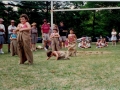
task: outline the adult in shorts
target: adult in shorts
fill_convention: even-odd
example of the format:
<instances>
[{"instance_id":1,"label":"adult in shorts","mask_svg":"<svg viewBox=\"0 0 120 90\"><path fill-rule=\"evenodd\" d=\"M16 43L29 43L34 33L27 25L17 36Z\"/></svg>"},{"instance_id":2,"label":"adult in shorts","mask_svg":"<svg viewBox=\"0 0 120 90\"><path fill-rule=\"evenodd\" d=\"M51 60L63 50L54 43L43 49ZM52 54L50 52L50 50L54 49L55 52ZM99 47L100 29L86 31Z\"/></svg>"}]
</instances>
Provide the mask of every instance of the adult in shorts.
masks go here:
<instances>
[{"instance_id":1,"label":"adult in shorts","mask_svg":"<svg viewBox=\"0 0 120 90\"><path fill-rule=\"evenodd\" d=\"M65 43L67 34L68 31L64 25L64 23L62 22L60 22L60 26L57 28L59 28L60 40L60 48L65 47Z\"/></svg>"},{"instance_id":2,"label":"adult in shorts","mask_svg":"<svg viewBox=\"0 0 120 90\"><path fill-rule=\"evenodd\" d=\"M46 46L49 45L50 41L50 25L48 24L46 19L44 19L43 22L44 22L41 27L41 31L43 40L43 46L46 51L47 51L47 50Z\"/></svg>"},{"instance_id":3,"label":"adult in shorts","mask_svg":"<svg viewBox=\"0 0 120 90\"><path fill-rule=\"evenodd\" d=\"M5 30L5 26L2 24L4 20L1 18L0 19L0 54L4 54L4 51L3 53L2 49L4 42L4 36Z\"/></svg>"}]
</instances>

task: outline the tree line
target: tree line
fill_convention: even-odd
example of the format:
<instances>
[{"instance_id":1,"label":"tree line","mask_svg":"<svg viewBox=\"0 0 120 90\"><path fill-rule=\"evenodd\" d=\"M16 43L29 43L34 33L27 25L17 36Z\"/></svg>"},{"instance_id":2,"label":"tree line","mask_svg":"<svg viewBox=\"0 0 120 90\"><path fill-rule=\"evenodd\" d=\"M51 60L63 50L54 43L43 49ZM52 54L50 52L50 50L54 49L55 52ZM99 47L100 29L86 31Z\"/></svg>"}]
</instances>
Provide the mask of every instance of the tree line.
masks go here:
<instances>
[{"instance_id":1,"label":"tree line","mask_svg":"<svg viewBox=\"0 0 120 90\"><path fill-rule=\"evenodd\" d=\"M110 9L112 10L102 10L84 11L73 11L67 12L69 11L63 12L64 11L58 12L54 12L54 23L58 25L60 21L63 21L68 29L70 28L74 28L74 30L78 38L84 35L86 35L92 37L101 36L99 35L106 36L111 36L111 32L112 28L115 28L118 33L120 32L120 9L114 10ZM22 13L26 13L29 16L30 20L29 22L31 23L36 22L37 24L39 36L41 36L40 27L40 25L42 25L44 17L45 18L50 22L50 1L16 1L17 4L12 3L14 2L8 2L10 3L6 4L1 1L0 2L0 17L4 19L4 25L6 26L6 30L11 21L9 20L14 19L16 22L16 26L19 22L19 17ZM73 1L71 2L54 2L54 9L67 9L71 7L72 6L74 6L75 9L80 8L92 8L111 7L118 7L120 6L120 2L93 2L93 1L91 2ZM16 11L12 10L15 9L12 7L18 7L18 10Z\"/></svg>"}]
</instances>

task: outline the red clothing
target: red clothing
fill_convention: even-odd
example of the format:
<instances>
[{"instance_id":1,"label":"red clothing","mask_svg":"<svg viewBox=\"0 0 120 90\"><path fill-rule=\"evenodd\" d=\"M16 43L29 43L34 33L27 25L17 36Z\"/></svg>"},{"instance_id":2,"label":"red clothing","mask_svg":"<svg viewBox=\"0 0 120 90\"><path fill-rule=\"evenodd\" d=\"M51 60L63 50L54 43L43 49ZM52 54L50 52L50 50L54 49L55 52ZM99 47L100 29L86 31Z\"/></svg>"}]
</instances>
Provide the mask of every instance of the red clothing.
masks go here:
<instances>
[{"instance_id":1,"label":"red clothing","mask_svg":"<svg viewBox=\"0 0 120 90\"><path fill-rule=\"evenodd\" d=\"M26 22L25 24L20 24L20 27L23 28L27 28Z\"/></svg>"},{"instance_id":2,"label":"red clothing","mask_svg":"<svg viewBox=\"0 0 120 90\"><path fill-rule=\"evenodd\" d=\"M49 24L43 24L41 27L41 29L43 32L44 33L49 33L50 28Z\"/></svg>"}]
</instances>

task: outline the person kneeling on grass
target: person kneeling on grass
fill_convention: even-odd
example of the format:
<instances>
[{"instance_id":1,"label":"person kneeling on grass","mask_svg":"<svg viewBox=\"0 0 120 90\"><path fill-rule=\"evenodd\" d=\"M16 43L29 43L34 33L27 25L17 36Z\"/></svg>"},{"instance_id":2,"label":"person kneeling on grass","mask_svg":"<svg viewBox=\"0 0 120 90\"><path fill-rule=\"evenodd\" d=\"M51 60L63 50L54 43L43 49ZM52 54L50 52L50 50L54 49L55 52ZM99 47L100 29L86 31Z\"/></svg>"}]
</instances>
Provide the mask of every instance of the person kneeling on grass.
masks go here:
<instances>
[{"instance_id":1,"label":"person kneeling on grass","mask_svg":"<svg viewBox=\"0 0 120 90\"><path fill-rule=\"evenodd\" d=\"M65 59L69 59L69 57L67 56L69 56L67 52L63 51L48 51L47 54L47 58L48 56L47 60L48 60L53 56L57 57L56 58L56 60Z\"/></svg>"}]
</instances>

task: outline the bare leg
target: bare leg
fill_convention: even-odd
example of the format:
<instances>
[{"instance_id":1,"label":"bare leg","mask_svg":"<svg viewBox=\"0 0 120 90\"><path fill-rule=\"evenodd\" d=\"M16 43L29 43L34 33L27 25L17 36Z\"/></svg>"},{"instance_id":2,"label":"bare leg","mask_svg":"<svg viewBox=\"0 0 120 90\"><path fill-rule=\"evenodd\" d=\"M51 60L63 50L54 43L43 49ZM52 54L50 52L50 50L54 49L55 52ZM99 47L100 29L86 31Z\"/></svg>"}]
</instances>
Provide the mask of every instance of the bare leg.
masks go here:
<instances>
[{"instance_id":1,"label":"bare leg","mask_svg":"<svg viewBox=\"0 0 120 90\"><path fill-rule=\"evenodd\" d=\"M60 46L60 49L62 49L62 41L60 41L60 45L59 43Z\"/></svg>"},{"instance_id":2,"label":"bare leg","mask_svg":"<svg viewBox=\"0 0 120 90\"><path fill-rule=\"evenodd\" d=\"M65 48L65 42L63 42L63 48Z\"/></svg>"},{"instance_id":3,"label":"bare leg","mask_svg":"<svg viewBox=\"0 0 120 90\"><path fill-rule=\"evenodd\" d=\"M116 41L114 41L115 45L116 47Z\"/></svg>"}]
</instances>

